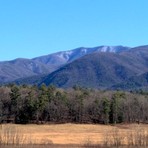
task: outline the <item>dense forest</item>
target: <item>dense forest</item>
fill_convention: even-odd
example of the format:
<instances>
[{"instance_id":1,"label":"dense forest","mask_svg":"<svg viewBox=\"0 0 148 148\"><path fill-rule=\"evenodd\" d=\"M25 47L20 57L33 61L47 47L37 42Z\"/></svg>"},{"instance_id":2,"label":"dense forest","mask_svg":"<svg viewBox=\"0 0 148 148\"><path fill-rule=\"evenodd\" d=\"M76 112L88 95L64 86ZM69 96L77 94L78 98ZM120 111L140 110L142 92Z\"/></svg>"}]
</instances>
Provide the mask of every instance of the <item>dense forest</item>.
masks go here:
<instances>
[{"instance_id":1,"label":"dense forest","mask_svg":"<svg viewBox=\"0 0 148 148\"><path fill-rule=\"evenodd\" d=\"M76 86L70 89L60 89L53 86L49 86L43 85L39 87L35 86L29 86L25 85L19 86L13 84L6 86L0 86L0 122L3 123L9 122L14 123L19 123L23 124L30 123L65 123L69 122L76 123L101 123L105 124L114 123L132 123L136 122L141 123L148 123L148 93L141 91L130 92L114 91L105 91L92 89L82 88Z\"/></svg>"}]
</instances>

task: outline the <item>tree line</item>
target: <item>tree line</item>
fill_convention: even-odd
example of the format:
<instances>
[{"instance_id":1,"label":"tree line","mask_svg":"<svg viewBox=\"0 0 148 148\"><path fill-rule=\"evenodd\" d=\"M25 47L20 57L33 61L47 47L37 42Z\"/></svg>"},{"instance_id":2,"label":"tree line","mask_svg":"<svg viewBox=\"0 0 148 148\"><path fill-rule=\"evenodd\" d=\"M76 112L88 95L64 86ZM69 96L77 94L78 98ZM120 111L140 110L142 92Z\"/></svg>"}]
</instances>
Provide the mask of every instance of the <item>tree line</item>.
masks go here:
<instances>
[{"instance_id":1,"label":"tree line","mask_svg":"<svg viewBox=\"0 0 148 148\"><path fill-rule=\"evenodd\" d=\"M35 86L30 86L24 85L20 86L14 85L2 86L0 88L0 123L4 123L6 122L26 124L27 123L65 123L69 122L74 123L101 123L105 124L114 123L112 124L119 123L132 123L137 122L148 123L148 93L142 91L134 92L112 91L106 91L91 89L83 88L76 86L72 88L68 89L60 89L53 86L47 86L43 84L39 87Z\"/></svg>"}]
</instances>

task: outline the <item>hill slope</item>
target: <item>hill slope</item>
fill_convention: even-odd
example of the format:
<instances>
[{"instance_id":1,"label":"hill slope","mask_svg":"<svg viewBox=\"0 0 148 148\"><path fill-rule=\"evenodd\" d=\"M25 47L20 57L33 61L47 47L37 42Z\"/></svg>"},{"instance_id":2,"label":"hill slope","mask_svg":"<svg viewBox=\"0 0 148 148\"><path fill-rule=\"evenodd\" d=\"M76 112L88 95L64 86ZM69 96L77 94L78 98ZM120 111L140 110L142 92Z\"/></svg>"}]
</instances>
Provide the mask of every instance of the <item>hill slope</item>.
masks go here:
<instances>
[{"instance_id":1,"label":"hill slope","mask_svg":"<svg viewBox=\"0 0 148 148\"><path fill-rule=\"evenodd\" d=\"M137 76L134 76L130 78L124 82L114 85L109 89L127 90L140 89L148 89L148 72L145 73Z\"/></svg>"},{"instance_id":2,"label":"hill slope","mask_svg":"<svg viewBox=\"0 0 148 148\"><path fill-rule=\"evenodd\" d=\"M21 79L32 76L36 76L44 74L48 74L56 70L62 66L88 54L95 52L121 52L124 50L129 50L129 48L128 47L118 46L98 46L100 47L88 48L84 48L84 47L71 50L67 51L59 52L52 54L31 59L16 59L11 61L1 62L0 63L0 83L11 82L17 79Z\"/></svg>"},{"instance_id":3,"label":"hill slope","mask_svg":"<svg viewBox=\"0 0 148 148\"><path fill-rule=\"evenodd\" d=\"M34 62L33 60L25 59L16 59L16 60L4 62L0 62L0 83L3 83L15 80L16 79L23 77L33 76L34 75L38 75L44 73L48 73L53 70L50 69L50 68L43 64L39 62Z\"/></svg>"},{"instance_id":4,"label":"hill slope","mask_svg":"<svg viewBox=\"0 0 148 148\"><path fill-rule=\"evenodd\" d=\"M41 82L39 83L45 83L46 85L53 84L57 86L58 87L65 87L63 88L71 87L75 85L78 85L86 87L101 88L105 89L106 88L110 88L115 85L116 86L116 84L120 84L121 85L122 83L130 81L130 78L135 77L136 77L145 73L148 72L148 46L141 46L143 47L138 47L131 49L128 51L122 52L118 54L114 53L95 53L87 55L63 67L43 78ZM116 89L119 88L117 87L119 86L115 87ZM129 86L125 86L123 87L127 87Z\"/></svg>"}]
</instances>

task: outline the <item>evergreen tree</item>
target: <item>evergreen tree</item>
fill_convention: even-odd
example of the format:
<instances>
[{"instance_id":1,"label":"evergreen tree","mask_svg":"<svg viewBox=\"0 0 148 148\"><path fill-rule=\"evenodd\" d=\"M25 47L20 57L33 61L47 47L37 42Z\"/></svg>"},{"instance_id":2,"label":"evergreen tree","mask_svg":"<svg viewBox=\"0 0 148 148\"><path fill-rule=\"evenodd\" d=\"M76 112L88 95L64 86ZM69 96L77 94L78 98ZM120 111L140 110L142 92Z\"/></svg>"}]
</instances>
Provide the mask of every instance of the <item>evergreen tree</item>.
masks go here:
<instances>
[{"instance_id":1,"label":"evergreen tree","mask_svg":"<svg viewBox=\"0 0 148 148\"><path fill-rule=\"evenodd\" d=\"M109 119L110 107L110 102L106 97L104 98L103 98L102 102L103 100L102 104L103 108L103 112L104 118L103 116L104 120L103 118L105 124L108 124L109 123Z\"/></svg>"},{"instance_id":2,"label":"evergreen tree","mask_svg":"<svg viewBox=\"0 0 148 148\"><path fill-rule=\"evenodd\" d=\"M10 113L15 120L16 123L18 120L18 115L20 107L20 103L21 95L19 91L20 91L18 86L14 85L11 87L11 91L9 95L10 95L11 102L11 106L10 111L12 113Z\"/></svg>"}]
</instances>

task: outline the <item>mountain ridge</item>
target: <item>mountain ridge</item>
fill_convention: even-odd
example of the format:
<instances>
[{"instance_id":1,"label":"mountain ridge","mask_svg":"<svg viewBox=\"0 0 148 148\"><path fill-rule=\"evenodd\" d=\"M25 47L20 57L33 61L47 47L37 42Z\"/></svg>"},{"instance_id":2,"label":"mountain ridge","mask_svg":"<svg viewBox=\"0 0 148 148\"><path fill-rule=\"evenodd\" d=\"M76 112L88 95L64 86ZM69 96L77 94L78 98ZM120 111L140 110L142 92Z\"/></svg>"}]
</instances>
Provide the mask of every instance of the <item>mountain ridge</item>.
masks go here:
<instances>
[{"instance_id":1,"label":"mountain ridge","mask_svg":"<svg viewBox=\"0 0 148 148\"><path fill-rule=\"evenodd\" d=\"M31 84L41 85L43 82L47 85L54 85L58 87L67 88L75 86L73 85L78 85L82 87L85 87L101 89L118 89L127 90L144 88L148 88L148 45L140 46L132 48L123 46L99 46L91 48L82 47L71 50L58 52L51 54L38 57L31 59L20 58L10 61L0 62L0 80L1 84L5 83L9 83L13 82L17 84Z\"/></svg>"},{"instance_id":2,"label":"mountain ridge","mask_svg":"<svg viewBox=\"0 0 148 148\"><path fill-rule=\"evenodd\" d=\"M104 88L107 89L112 89L112 86L114 86L114 89L118 89L119 87L117 84L120 84L121 88L125 84L124 81L128 82L132 80L132 78L135 78L134 81L136 83L134 87L132 88L139 88L139 86L143 86L146 87L148 86L148 82L144 74L148 72L148 46L140 46L131 49L127 51L122 52L118 54L106 53L97 53L93 53L92 57L89 57L92 55L87 55L73 62L50 74L39 84L44 83L47 85L53 84L57 86L58 87L71 87L76 84L86 87L100 88L103 87L98 84L102 81L104 81L102 83ZM104 60L108 60L111 59L103 65L103 71L101 68L100 71L101 75L96 79L93 75L95 68L92 68L94 65L97 65L96 67L100 67L100 63L102 64ZM98 54L98 56L95 60L96 63L93 65L91 65L92 61L88 63L82 64L87 57L87 61L94 58ZM140 75L145 83L143 83L140 81L136 82L136 78L138 79L138 75L139 77ZM74 75L76 70L71 70L72 68L70 67L74 67L78 72L77 76ZM125 85L124 89L128 89L128 85ZM97 63L99 59L101 59L99 64L98 65L97 64ZM77 66L73 66L74 63L77 62ZM91 72L87 69L92 67ZM105 70L104 70L107 66L109 71ZM81 65L85 69L81 70ZM107 57L102 57L102 54ZM70 81L74 81L72 83L68 82ZM115 67L109 68L114 65ZM85 76L82 76L84 72ZM91 84L93 81L93 87ZM88 72L90 74L87 76ZM97 85L95 83L98 81ZM115 81L116 84L114 84ZM101 56L100 58L99 55Z\"/></svg>"},{"instance_id":3,"label":"mountain ridge","mask_svg":"<svg viewBox=\"0 0 148 148\"><path fill-rule=\"evenodd\" d=\"M120 47L122 51L124 48L125 50L129 49L129 47L119 46L97 46L99 47L89 48L82 47L71 50L58 52L51 54L34 58L30 59L23 58L19 58L9 61L1 61L0 64L0 83L6 83L11 82L17 79L33 76L41 75L44 74L48 74L56 70L62 66L73 61L77 59L93 52L99 52L107 50L108 52L112 50L113 53L113 48L115 48L115 51L119 51Z\"/></svg>"}]
</instances>

